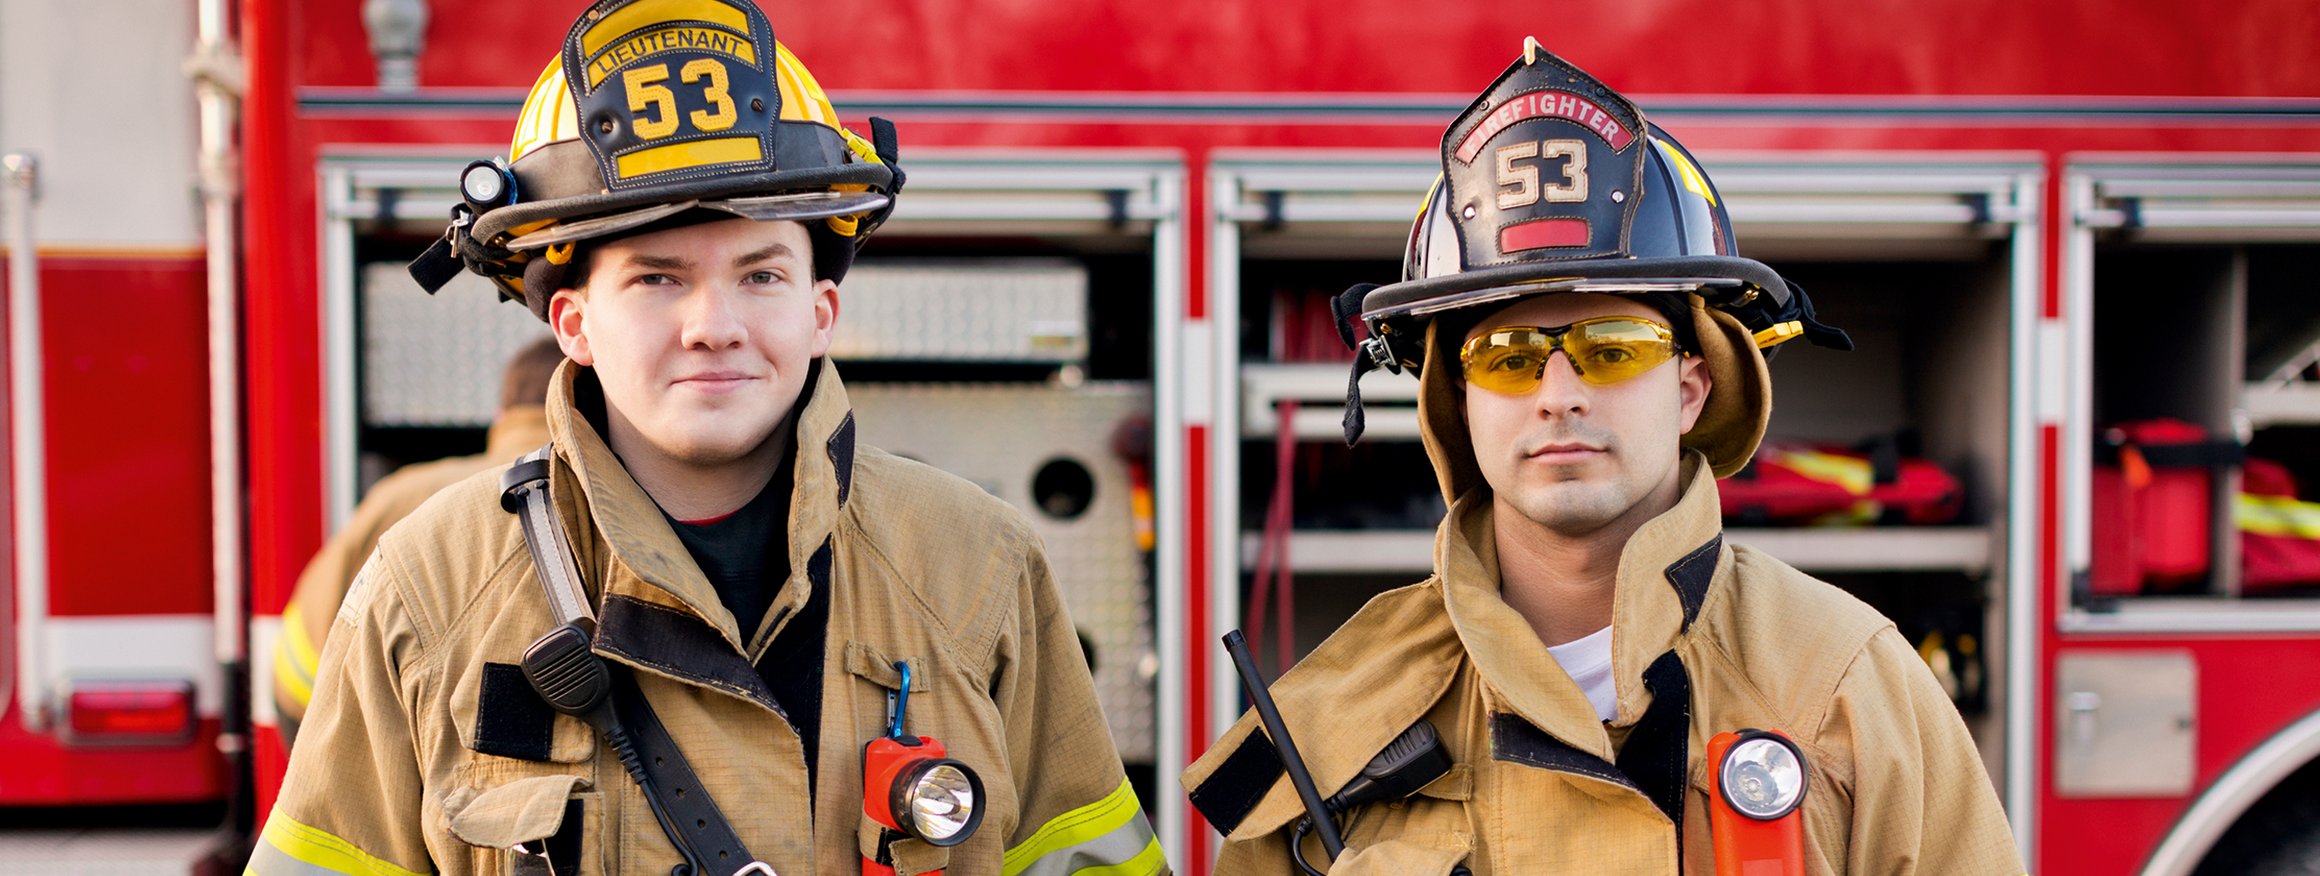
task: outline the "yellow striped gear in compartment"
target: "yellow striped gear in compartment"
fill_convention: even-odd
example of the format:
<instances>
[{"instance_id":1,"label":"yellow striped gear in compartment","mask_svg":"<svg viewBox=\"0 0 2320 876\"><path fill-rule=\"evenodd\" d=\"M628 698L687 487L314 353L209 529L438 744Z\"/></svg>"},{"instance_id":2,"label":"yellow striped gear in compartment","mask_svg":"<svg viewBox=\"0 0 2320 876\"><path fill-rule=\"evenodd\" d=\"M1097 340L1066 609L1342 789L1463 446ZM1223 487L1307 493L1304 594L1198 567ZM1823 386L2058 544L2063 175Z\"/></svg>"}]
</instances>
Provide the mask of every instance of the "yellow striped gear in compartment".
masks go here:
<instances>
[{"instance_id":1,"label":"yellow striped gear in compartment","mask_svg":"<svg viewBox=\"0 0 2320 876\"><path fill-rule=\"evenodd\" d=\"M506 297L523 301L544 318L546 300L562 282L577 243L635 231L688 211L707 209L755 219L804 221L814 239L816 276L839 281L862 243L890 213L901 182L890 124L872 118L869 140L845 129L816 78L776 36L762 11L748 0L598 0L574 23L557 58L538 76L521 111L505 161L470 166L461 179L464 200L442 242L412 264L412 275L433 292L462 266L493 280Z\"/></svg>"}]
</instances>

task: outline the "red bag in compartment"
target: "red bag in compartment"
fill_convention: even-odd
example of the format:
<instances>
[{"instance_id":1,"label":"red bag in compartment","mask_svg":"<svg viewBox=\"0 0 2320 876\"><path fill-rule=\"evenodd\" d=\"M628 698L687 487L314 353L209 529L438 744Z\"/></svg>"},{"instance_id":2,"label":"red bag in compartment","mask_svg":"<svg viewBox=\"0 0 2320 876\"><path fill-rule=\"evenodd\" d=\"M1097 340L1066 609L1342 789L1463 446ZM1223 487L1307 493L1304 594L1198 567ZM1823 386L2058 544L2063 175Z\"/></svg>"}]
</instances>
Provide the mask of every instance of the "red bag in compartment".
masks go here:
<instances>
[{"instance_id":1,"label":"red bag in compartment","mask_svg":"<svg viewBox=\"0 0 2320 876\"><path fill-rule=\"evenodd\" d=\"M1961 511L1962 493L1958 480L1928 460L1903 458L1885 446L1869 452L1830 448L1772 444L1761 448L1748 468L1718 484L1723 516L1737 522L1817 525L1867 525L1878 524L1935 525L1953 521Z\"/></svg>"},{"instance_id":2,"label":"red bag in compartment","mask_svg":"<svg viewBox=\"0 0 2320 876\"><path fill-rule=\"evenodd\" d=\"M2245 467L2241 494L2236 499L2235 517L2242 556L2242 593L2262 593L2290 586L2320 583L2320 503L2298 501L2295 481L2284 465L2267 460L2249 459Z\"/></svg>"},{"instance_id":3,"label":"red bag in compartment","mask_svg":"<svg viewBox=\"0 0 2320 876\"><path fill-rule=\"evenodd\" d=\"M2212 441L2204 427L2176 419L2154 419L2117 425L2104 431L2090 483L2092 548L2089 576L2092 593L2103 596L2133 595L2148 587L2187 583L2205 577L2210 569L2212 471L2238 463L2238 444Z\"/></svg>"}]
</instances>

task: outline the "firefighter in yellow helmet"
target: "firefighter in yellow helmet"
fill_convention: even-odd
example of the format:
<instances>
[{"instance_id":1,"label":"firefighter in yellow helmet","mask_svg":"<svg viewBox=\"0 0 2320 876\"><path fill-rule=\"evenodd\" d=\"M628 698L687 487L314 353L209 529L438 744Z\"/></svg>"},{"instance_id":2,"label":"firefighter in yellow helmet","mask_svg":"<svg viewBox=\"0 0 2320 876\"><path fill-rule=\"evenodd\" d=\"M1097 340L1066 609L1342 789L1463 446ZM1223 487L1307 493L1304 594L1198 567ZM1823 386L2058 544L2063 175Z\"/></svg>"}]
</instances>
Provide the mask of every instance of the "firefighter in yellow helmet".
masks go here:
<instances>
[{"instance_id":1,"label":"firefighter in yellow helmet","mask_svg":"<svg viewBox=\"0 0 2320 876\"><path fill-rule=\"evenodd\" d=\"M463 268L481 273L548 322L566 356L546 401L549 445L506 468L452 485L383 537L338 610L286 782L249 865L255 874L684 873L695 874L1167 872L1126 778L1036 535L1015 511L967 482L856 443L852 411L827 353L846 267L902 187L891 128L874 119L869 141L844 129L817 85L750 0L598 0L579 19L525 105L508 161L471 164L446 238L412 267L430 290Z\"/></svg>"},{"instance_id":2,"label":"firefighter in yellow helmet","mask_svg":"<svg viewBox=\"0 0 2320 876\"><path fill-rule=\"evenodd\" d=\"M1423 439L1448 505L1428 581L1378 596L1269 689L1310 774L1344 850L1332 861L1257 716L1246 716L1184 774L1192 801L1226 837L1215 872L1370 874L1648 874L1744 872L1713 854L1762 816L1802 830L1797 859L1766 872L2016 874L2024 872L1990 780L1962 721L1916 653L1875 610L1769 556L1723 540L1716 480L1744 466L1762 438L1772 399L1763 348L1798 337L1845 350L1850 340L1818 322L1801 290L1736 251L1723 205L1697 161L1626 98L1533 43L1445 132L1442 175L1414 228L1401 283L1349 290L1338 311L1368 327L1354 376L1374 367L1416 373ZM1711 743L1758 758L1720 784L1759 798L1711 798ZM1348 408L1348 441L1361 430L1358 396ZM1442 754L1417 755L1434 738Z\"/></svg>"}]
</instances>

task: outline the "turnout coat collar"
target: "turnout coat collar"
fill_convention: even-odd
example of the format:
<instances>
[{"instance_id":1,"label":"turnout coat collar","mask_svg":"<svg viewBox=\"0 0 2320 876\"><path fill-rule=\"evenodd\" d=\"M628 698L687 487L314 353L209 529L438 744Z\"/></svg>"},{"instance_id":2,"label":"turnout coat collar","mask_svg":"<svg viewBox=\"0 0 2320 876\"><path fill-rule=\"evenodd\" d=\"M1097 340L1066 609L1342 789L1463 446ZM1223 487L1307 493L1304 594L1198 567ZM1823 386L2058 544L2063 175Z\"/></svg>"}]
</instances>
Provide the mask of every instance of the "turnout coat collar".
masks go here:
<instances>
[{"instance_id":1,"label":"turnout coat collar","mask_svg":"<svg viewBox=\"0 0 2320 876\"><path fill-rule=\"evenodd\" d=\"M568 532L598 535L572 540L577 557L601 592L596 652L643 670L708 685L779 711L753 664L770 642L807 601L818 578L825 587L831 566L831 538L850 492L854 455L854 424L848 399L834 368L826 358L817 360L802 401L785 428L795 429L786 532L789 576L780 586L760 627L743 631L666 522L658 506L634 479L582 412L580 399L596 392L593 373L567 361L551 387L548 427L560 463L551 481L551 495L578 493L579 501L556 500Z\"/></svg>"},{"instance_id":2,"label":"turnout coat collar","mask_svg":"<svg viewBox=\"0 0 2320 876\"><path fill-rule=\"evenodd\" d=\"M1560 670L1533 629L1502 597L1492 521L1493 508L1488 490L1474 490L1454 505L1437 535L1436 564L1446 616L1481 676L1498 698L1497 710L1514 713L1563 743L1607 762L1614 758L1610 735L1569 673ZM1699 453L1688 450L1682 473L1686 485L1677 505L1642 525L1622 548L1615 586L1612 629L1613 670L1618 704L1612 728L1628 728L1640 719L1653 698L1642 682L1647 667L1683 640L1723 565L1719 501L1712 474Z\"/></svg>"}]
</instances>

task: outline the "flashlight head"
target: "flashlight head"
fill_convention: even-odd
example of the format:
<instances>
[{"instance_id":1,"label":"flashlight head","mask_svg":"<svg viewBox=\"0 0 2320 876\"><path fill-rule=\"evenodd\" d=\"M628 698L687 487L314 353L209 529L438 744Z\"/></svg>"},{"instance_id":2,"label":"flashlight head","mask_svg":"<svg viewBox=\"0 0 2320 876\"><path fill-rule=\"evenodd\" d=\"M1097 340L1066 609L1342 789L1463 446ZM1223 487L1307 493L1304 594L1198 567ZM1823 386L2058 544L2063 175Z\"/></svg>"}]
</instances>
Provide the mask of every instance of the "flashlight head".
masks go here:
<instances>
[{"instance_id":1,"label":"flashlight head","mask_svg":"<svg viewBox=\"0 0 2320 876\"><path fill-rule=\"evenodd\" d=\"M881 825L936 847L957 845L972 837L982 818L985 798L984 787L978 775L964 763L949 757L940 742L928 737L883 737L872 741L865 749L865 806L867 814Z\"/></svg>"},{"instance_id":2,"label":"flashlight head","mask_svg":"<svg viewBox=\"0 0 2320 876\"><path fill-rule=\"evenodd\" d=\"M893 785L889 805L903 832L936 847L956 845L973 836L983 814L983 788L979 778L972 770L956 760L942 758L920 760L904 768Z\"/></svg>"},{"instance_id":3,"label":"flashlight head","mask_svg":"<svg viewBox=\"0 0 2320 876\"><path fill-rule=\"evenodd\" d=\"M510 171L491 160L479 160L470 163L462 172L460 182L462 199L479 214L513 202L515 192L514 179Z\"/></svg>"},{"instance_id":4,"label":"flashlight head","mask_svg":"<svg viewBox=\"0 0 2320 876\"><path fill-rule=\"evenodd\" d=\"M1760 821L1776 820L1796 810L1803 800L1806 783L1804 759L1795 744L1782 735L1761 731L1745 731L1725 752L1718 767L1718 789L1724 800L1735 812Z\"/></svg>"}]
</instances>

